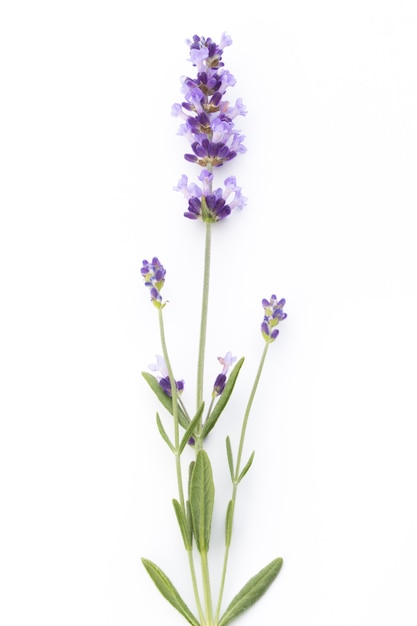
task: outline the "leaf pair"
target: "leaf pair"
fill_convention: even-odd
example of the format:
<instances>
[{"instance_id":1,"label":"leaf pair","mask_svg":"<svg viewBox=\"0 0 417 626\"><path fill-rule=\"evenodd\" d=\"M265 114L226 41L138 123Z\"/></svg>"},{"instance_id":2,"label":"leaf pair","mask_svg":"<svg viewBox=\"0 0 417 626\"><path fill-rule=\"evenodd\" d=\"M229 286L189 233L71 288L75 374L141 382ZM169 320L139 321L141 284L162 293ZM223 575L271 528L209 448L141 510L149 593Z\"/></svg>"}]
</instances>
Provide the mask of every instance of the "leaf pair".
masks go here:
<instances>
[{"instance_id":1,"label":"leaf pair","mask_svg":"<svg viewBox=\"0 0 417 626\"><path fill-rule=\"evenodd\" d=\"M246 610L262 597L277 576L282 566L283 561L278 557L261 570L245 584L239 592L232 600L218 623L218 626L225 626ZM142 558L142 561L148 573L161 593L170 604L179 611L192 626L201 626L199 621L190 610L170 580L160 568L148 559Z\"/></svg>"},{"instance_id":2,"label":"leaf pair","mask_svg":"<svg viewBox=\"0 0 417 626\"><path fill-rule=\"evenodd\" d=\"M235 477L235 471L231 443L228 435L226 438L226 446L227 456L230 474L232 482L237 484L240 483L243 478L246 474L250 468L253 462L255 454L255 451L252 452L246 464L237 477Z\"/></svg>"}]
</instances>

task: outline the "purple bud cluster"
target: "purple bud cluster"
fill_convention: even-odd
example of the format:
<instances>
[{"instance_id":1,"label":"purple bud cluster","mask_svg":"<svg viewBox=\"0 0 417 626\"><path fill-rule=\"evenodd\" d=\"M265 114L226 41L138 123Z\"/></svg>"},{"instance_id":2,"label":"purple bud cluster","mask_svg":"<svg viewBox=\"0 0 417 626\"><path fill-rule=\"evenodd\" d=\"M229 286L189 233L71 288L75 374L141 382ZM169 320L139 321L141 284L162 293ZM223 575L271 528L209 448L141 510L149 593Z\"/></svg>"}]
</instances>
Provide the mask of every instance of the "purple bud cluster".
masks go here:
<instances>
[{"instance_id":1,"label":"purple bud cluster","mask_svg":"<svg viewBox=\"0 0 417 626\"><path fill-rule=\"evenodd\" d=\"M184 214L188 219L201 219L206 222L214 222L222 220L230 214L233 208L243 208L246 202L242 195L234 177L230 177L225 180L225 189L212 190L213 177L212 170L235 158L237 154L247 151L243 143L244 138L234 126L234 118L247 113L240 97L233 105L224 99L227 88L235 84L235 78L225 69L222 60L223 49L232 43L230 37L224 34L219 45L209 39L195 35L188 43L190 47L190 60L198 72L194 78L182 77L184 101L173 105L172 114L184 120L179 129L179 133L187 138L191 145L192 152L184 155L185 159L204 168L199 178L203 183L202 188L196 185L188 185L187 176L182 176L176 189L184 192L189 201L188 209ZM226 200L231 193L235 194L230 201Z\"/></svg>"},{"instance_id":2,"label":"purple bud cluster","mask_svg":"<svg viewBox=\"0 0 417 626\"><path fill-rule=\"evenodd\" d=\"M151 300L157 308L161 308L164 306L160 292L164 284L166 271L157 257L153 257L152 261L143 260L141 271L142 277L144 278L145 284L150 290Z\"/></svg>"},{"instance_id":3,"label":"purple bud cluster","mask_svg":"<svg viewBox=\"0 0 417 626\"><path fill-rule=\"evenodd\" d=\"M267 343L272 343L277 337L279 333L279 329L277 327L280 321L284 320L288 316L283 310L285 303L285 298L278 301L276 295L272 295L269 301L266 299L262 299L262 305L264 308L264 318L261 327L261 331L264 338Z\"/></svg>"}]
</instances>

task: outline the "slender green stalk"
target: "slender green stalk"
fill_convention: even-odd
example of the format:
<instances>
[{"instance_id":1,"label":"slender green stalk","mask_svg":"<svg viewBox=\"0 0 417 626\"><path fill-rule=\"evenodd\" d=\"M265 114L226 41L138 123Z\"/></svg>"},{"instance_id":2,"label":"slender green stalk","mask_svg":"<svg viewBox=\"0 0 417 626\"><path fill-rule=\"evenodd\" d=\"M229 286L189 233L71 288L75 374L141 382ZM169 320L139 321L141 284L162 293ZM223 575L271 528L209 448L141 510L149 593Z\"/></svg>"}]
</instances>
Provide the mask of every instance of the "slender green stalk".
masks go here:
<instances>
[{"instance_id":1,"label":"slender green stalk","mask_svg":"<svg viewBox=\"0 0 417 626\"><path fill-rule=\"evenodd\" d=\"M164 325L162 308L158 309L159 319L160 338L164 359L166 364L171 385L171 395L173 403L174 435L175 459L177 480L180 504L184 512L186 511L184 493L181 464L181 456L179 452L179 445L180 441L179 434L178 405L178 394L175 379L170 361L166 342ZM199 594L194 564L192 549L187 551L195 599L202 626L206 625Z\"/></svg>"},{"instance_id":2,"label":"slender green stalk","mask_svg":"<svg viewBox=\"0 0 417 626\"><path fill-rule=\"evenodd\" d=\"M206 626L205 618L200 599L197 581L195 569L192 548L188 552L189 563L192 581L194 595L199 615L201 626Z\"/></svg>"},{"instance_id":3,"label":"slender green stalk","mask_svg":"<svg viewBox=\"0 0 417 626\"><path fill-rule=\"evenodd\" d=\"M164 358L166 364L171 385L171 394L173 406L174 434L174 445L176 452L175 454L176 458L177 474L180 502L181 506L185 511L184 491L183 486L180 455L178 454L179 442L179 431L178 408L178 394L176 386L176 383L168 354L165 333L162 308L158 308L159 319L159 323L161 344Z\"/></svg>"},{"instance_id":4,"label":"slender green stalk","mask_svg":"<svg viewBox=\"0 0 417 626\"><path fill-rule=\"evenodd\" d=\"M266 343L262 353L257 372L248 401L242 425L239 445L233 481L232 502L231 518L230 523L233 524L233 520L237 493L239 475L247 426L250 413L261 375L264 365L269 345L269 343ZM221 606L223 595L225 582L230 548L230 540L226 545L218 600L215 617L215 622L217 625L220 615Z\"/></svg>"},{"instance_id":5,"label":"slender green stalk","mask_svg":"<svg viewBox=\"0 0 417 626\"><path fill-rule=\"evenodd\" d=\"M197 411L203 400L203 392L205 353L207 326L208 300L209 296L210 269L211 253L211 223L206 221L205 254L204 259L203 290L201 312L200 333L197 372L197 401L196 405ZM196 451L202 447L201 441L198 437L198 428L197 430Z\"/></svg>"},{"instance_id":6,"label":"slender green stalk","mask_svg":"<svg viewBox=\"0 0 417 626\"><path fill-rule=\"evenodd\" d=\"M202 551L201 554L202 576L203 580L203 584L205 601L207 622L209 626L213 626L213 608L212 604L211 591L207 553L206 551Z\"/></svg>"},{"instance_id":7,"label":"slender green stalk","mask_svg":"<svg viewBox=\"0 0 417 626\"><path fill-rule=\"evenodd\" d=\"M266 342L263 350L257 372L252 388L249 398L243 421L238 453L236 464L235 473L235 482L236 482L240 472L240 466L244 443L247 425L250 413L261 375L264 365L269 346L270 344Z\"/></svg>"}]
</instances>

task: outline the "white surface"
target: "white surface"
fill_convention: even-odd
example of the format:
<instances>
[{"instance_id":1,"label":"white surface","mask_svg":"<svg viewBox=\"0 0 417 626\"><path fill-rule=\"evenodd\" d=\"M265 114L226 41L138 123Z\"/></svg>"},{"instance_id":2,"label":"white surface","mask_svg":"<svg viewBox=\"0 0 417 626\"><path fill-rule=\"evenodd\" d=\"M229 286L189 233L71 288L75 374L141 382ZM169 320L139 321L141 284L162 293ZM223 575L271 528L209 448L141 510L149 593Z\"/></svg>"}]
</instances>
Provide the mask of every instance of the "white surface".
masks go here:
<instances>
[{"instance_id":1,"label":"white surface","mask_svg":"<svg viewBox=\"0 0 417 626\"><path fill-rule=\"evenodd\" d=\"M277 2L274 15L268 2L218 4L111 2L66 2L3 2L1 10L1 320L1 585L0 622L6 626L41 623L45 626L117 626L181 624L183 619L158 595L140 563L143 554L163 566L192 605L183 555L169 499L175 496L171 460L153 425L157 406L139 375L160 351L156 317L138 273L142 259L157 254L167 268L167 335L176 369L193 395L203 233L200 225L183 219L184 201L171 190L182 173L194 171L181 158L187 148L169 111L180 98L179 76L190 71L184 40L196 33L219 39L224 30L234 38L223 59L238 81L229 98L242 97L250 113L236 122L247 137L248 152L224 168L225 175L235 174L249 200L247 208L214 229L213 280L207 371L217 375L216 357L228 350L247 357L234 410L209 440L210 451L220 443L217 466L219 501L229 493L220 476L224 466L223 439L229 431L235 441L240 415L262 346L259 331L262 296L286 296L288 317L267 362L248 432L247 453L256 448L255 463L239 493L236 539L231 556L226 602L247 579L274 556L283 555L286 564L271 591L238 623L289 626L416 626L416 406L417 302L416 283L417 49L417 4L411 1ZM222 537L220 507L213 523Z\"/></svg>"}]
</instances>

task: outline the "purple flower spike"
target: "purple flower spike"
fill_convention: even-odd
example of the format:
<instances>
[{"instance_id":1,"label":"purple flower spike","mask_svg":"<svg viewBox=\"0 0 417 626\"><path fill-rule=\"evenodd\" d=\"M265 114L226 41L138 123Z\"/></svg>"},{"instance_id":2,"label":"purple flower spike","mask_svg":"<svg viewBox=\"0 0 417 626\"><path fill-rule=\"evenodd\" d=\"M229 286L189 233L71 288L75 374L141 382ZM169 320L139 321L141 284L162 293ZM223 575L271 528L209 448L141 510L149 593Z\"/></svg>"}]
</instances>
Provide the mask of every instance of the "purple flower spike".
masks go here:
<instances>
[{"instance_id":1,"label":"purple flower spike","mask_svg":"<svg viewBox=\"0 0 417 626\"><path fill-rule=\"evenodd\" d=\"M264 308L264 318L261 327L261 331L264 338L267 343L272 343L277 337L279 333L279 329L277 327L280 321L286 319L287 315L283 310L285 303L285 298L278 301L276 295L272 295L269 301L266 299L262 299L262 305Z\"/></svg>"},{"instance_id":2,"label":"purple flower spike","mask_svg":"<svg viewBox=\"0 0 417 626\"><path fill-rule=\"evenodd\" d=\"M141 272L145 282L145 284L150 290L151 300L156 308L162 308L166 305L162 303L162 298L160 291L164 284L166 271L157 257L154 257L151 262L144 260L142 265Z\"/></svg>"},{"instance_id":3,"label":"purple flower spike","mask_svg":"<svg viewBox=\"0 0 417 626\"><path fill-rule=\"evenodd\" d=\"M182 90L184 94L184 101L173 105L172 114L186 122L180 128L179 133L185 135L191 143L192 152L184 155L186 160L197 164L204 168L219 167L246 150L242 143L244 138L234 126L234 120L237 116L247 114L241 98L237 99L235 105L231 106L229 102L223 99L228 88L235 86L236 80L228 70L223 69L224 65L222 61L223 49L232 43L231 38L224 33L219 46L209 38L200 37L196 35L187 42L190 47L190 60L197 71L196 77L182 77Z\"/></svg>"}]
</instances>

